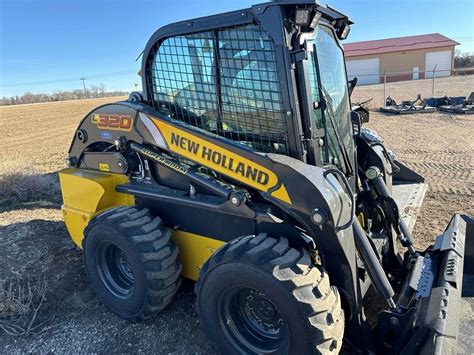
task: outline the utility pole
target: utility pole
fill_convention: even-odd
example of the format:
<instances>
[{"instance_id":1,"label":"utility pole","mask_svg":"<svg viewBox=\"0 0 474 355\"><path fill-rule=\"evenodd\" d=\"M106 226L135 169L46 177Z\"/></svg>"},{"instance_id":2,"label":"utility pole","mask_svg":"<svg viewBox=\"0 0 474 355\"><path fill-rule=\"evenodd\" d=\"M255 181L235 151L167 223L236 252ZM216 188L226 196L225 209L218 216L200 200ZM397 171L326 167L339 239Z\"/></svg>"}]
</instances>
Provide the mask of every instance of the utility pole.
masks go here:
<instances>
[{"instance_id":1,"label":"utility pole","mask_svg":"<svg viewBox=\"0 0 474 355\"><path fill-rule=\"evenodd\" d=\"M86 96L86 89L85 82L86 78L82 77L79 79L83 82L84 96L85 98Z\"/></svg>"},{"instance_id":2,"label":"utility pole","mask_svg":"<svg viewBox=\"0 0 474 355\"><path fill-rule=\"evenodd\" d=\"M432 97L434 97L435 85L435 76L437 67L437 63L433 69L432 84Z\"/></svg>"}]
</instances>

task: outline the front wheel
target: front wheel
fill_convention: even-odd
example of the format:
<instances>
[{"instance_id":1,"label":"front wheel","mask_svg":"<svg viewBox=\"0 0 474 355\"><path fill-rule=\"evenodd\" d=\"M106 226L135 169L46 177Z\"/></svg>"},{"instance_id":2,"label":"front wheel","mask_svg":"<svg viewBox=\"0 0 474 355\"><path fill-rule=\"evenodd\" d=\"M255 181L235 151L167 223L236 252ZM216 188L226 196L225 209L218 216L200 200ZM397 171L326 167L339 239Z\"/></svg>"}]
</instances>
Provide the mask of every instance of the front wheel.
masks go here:
<instances>
[{"instance_id":1,"label":"front wheel","mask_svg":"<svg viewBox=\"0 0 474 355\"><path fill-rule=\"evenodd\" d=\"M262 234L240 238L225 245L210 258L202 268L196 287L197 300L196 308L204 326L222 352L254 354L289 353L307 354L322 353L336 353L341 349L344 327L344 314L341 307L341 301L337 289L330 286L328 275L321 266L313 264L307 250L290 248L285 238L275 239Z\"/></svg>"}]
</instances>

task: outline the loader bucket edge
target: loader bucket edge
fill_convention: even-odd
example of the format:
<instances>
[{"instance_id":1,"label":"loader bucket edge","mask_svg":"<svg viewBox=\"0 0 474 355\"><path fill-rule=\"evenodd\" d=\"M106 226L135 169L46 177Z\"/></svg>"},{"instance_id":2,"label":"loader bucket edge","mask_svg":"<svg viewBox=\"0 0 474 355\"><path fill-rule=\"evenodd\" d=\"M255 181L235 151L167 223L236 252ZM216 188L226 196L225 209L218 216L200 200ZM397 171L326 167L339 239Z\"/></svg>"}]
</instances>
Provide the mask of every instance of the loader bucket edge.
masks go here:
<instances>
[{"instance_id":1,"label":"loader bucket edge","mask_svg":"<svg viewBox=\"0 0 474 355\"><path fill-rule=\"evenodd\" d=\"M398 160L395 160L395 165L397 165L400 170L396 173L393 175L394 184L407 183L423 183L424 181L424 177L408 167L404 164Z\"/></svg>"},{"instance_id":2,"label":"loader bucket edge","mask_svg":"<svg viewBox=\"0 0 474 355\"><path fill-rule=\"evenodd\" d=\"M409 289L410 301L400 300L401 305L394 310L380 311L375 333L380 340L380 352L387 352L391 354L455 354L459 337L459 324L462 298L463 280L463 270L471 273L473 268L474 228L473 219L465 215L455 214L450 221L445 231L437 237L435 243L419 254L406 280Z\"/></svg>"},{"instance_id":3,"label":"loader bucket edge","mask_svg":"<svg viewBox=\"0 0 474 355\"><path fill-rule=\"evenodd\" d=\"M474 246L474 220L466 215L455 214L452 218L444 233L438 236L432 250L434 256L438 254L439 269L434 281L430 296L422 299L417 318L417 322L420 326L425 327L429 330L429 334L420 353L441 354L449 354L456 353L458 338L460 311L462 294L463 272L472 274L474 266L473 250Z\"/></svg>"},{"instance_id":4,"label":"loader bucket edge","mask_svg":"<svg viewBox=\"0 0 474 355\"><path fill-rule=\"evenodd\" d=\"M465 244L464 265L463 273L465 274L474 275L474 219L466 215L461 215L461 217L466 224Z\"/></svg>"}]
</instances>

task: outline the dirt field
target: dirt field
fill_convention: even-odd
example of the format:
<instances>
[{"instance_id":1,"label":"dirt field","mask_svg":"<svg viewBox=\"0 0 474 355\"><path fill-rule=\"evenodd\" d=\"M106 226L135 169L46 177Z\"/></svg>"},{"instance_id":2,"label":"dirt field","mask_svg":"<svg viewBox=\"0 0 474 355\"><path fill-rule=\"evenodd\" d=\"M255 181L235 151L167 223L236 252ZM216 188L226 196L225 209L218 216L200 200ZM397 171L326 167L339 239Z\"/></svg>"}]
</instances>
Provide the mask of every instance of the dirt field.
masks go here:
<instances>
[{"instance_id":1,"label":"dirt field","mask_svg":"<svg viewBox=\"0 0 474 355\"><path fill-rule=\"evenodd\" d=\"M387 146L396 153L397 158L422 175L429 185L421 213L416 224L414 232L418 246L422 247L430 243L437 234L443 231L453 213L461 212L474 216L474 115L454 115L443 113L391 116L372 111L370 123L366 126L377 131L383 138ZM474 76L436 79L436 96L469 96L468 91L474 90ZM431 95L431 79L416 82L390 83L386 91L398 102L414 97L428 87L430 92L423 94L423 98ZM356 88L354 92L354 100L373 98L372 107L377 109L383 101L383 85L373 85Z\"/></svg>"},{"instance_id":2,"label":"dirt field","mask_svg":"<svg viewBox=\"0 0 474 355\"><path fill-rule=\"evenodd\" d=\"M208 337L200 330L198 319L193 307L194 299L192 282L185 282L176 299L166 310L153 319L143 323L128 323L108 312L96 299L88 284L82 265L81 254L70 240L61 219L60 207L61 201L55 172L64 167L64 161L72 135L80 119L95 106L118 99L102 99L6 107L0 107L0 298L6 282L14 282L27 287L27 275L31 275L33 285L45 283L46 292L34 323L36 335L14 337L2 330L2 308L0 303L0 352L123 352L186 353L213 353ZM369 127L375 129L402 161L425 176L429 189L414 232L419 247L426 246L443 230L454 212L464 212L474 216L474 116L451 115L440 113L423 115L387 116L372 112ZM473 78L437 79L436 94L466 95L469 88L474 88ZM398 100L415 97L418 89L409 82L392 86L390 95ZM375 106L382 102L381 85L357 88L354 95L356 100L374 97L378 101Z\"/></svg>"}]
</instances>

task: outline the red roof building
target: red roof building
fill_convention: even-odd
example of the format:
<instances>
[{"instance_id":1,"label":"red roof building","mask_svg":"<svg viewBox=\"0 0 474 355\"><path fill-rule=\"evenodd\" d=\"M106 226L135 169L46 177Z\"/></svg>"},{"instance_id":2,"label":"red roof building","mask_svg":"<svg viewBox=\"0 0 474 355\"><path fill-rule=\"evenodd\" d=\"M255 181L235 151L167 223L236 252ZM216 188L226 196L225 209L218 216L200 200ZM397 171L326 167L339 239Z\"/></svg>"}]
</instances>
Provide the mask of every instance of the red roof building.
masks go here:
<instances>
[{"instance_id":1,"label":"red roof building","mask_svg":"<svg viewBox=\"0 0 474 355\"><path fill-rule=\"evenodd\" d=\"M372 84L382 82L384 77L386 81L415 80L437 76L450 76L452 71L454 62L454 49L459 43L438 33L431 34L385 39L357 42L344 44L349 80L357 75L359 84Z\"/></svg>"}]
</instances>

